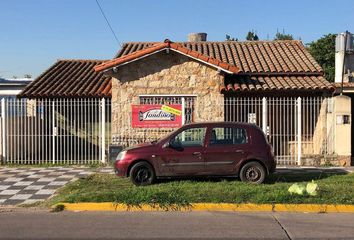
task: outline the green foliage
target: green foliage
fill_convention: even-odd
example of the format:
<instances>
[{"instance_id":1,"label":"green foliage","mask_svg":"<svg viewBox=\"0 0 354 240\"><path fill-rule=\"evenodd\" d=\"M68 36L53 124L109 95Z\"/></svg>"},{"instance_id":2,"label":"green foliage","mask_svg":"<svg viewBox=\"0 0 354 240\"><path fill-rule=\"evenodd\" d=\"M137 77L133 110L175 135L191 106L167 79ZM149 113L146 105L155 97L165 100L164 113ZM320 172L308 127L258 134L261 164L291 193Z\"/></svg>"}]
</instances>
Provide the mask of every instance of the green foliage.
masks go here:
<instances>
[{"instance_id":1,"label":"green foliage","mask_svg":"<svg viewBox=\"0 0 354 240\"><path fill-rule=\"evenodd\" d=\"M259 38L255 32L251 31L250 30L247 34L246 39L248 41L258 41L259 39Z\"/></svg>"},{"instance_id":2,"label":"green foliage","mask_svg":"<svg viewBox=\"0 0 354 240\"><path fill-rule=\"evenodd\" d=\"M96 174L69 184L60 189L58 195L47 201L45 206L51 206L56 203L65 202L107 202L124 203L130 206L138 206L142 204L148 204L165 208L171 206L175 206L176 208L185 207L192 203L208 202L213 203L303 203L354 204L354 174L340 175L320 173L314 173L310 174L306 173L292 174L289 173L280 175L276 174L270 176L265 184L257 185L243 183L235 179L219 179L221 178L185 180L166 180L150 186L142 187L136 187L126 178L119 178L113 175L107 174ZM290 195L288 192L289 187L295 182L304 185L312 179L317 179L316 183L321 190L316 196L302 195Z\"/></svg>"},{"instance_id":3,"label":"green foliage","mask_svg":"<svg viewBox=\"0 0 354 240\"><path fill-rule=\"evenodd\" d=\"M53 212L60 212L64 210L65 210L65 206L62 204L57 204L50 210Z\"/></svg>"},{"instance_id":4,"label":"green foliage","mask_svg":"<svg viewBox=\"0 0 354 240\"><path fill-rule=\"evenodd\" d=\"M286 34L283 32L284 33L277 32L275 37L274 40L293 40L293 36L290 34Z\"/></svg>"},{"instance_id":5,"label":"green foliage","mask_svg":"<svg viewBox=\"0 0 354 240\"><path fill-rule=\"evenodd\" d=\"M226 38L225 36L227 42L228 41L238 41L238 39L233 37L231 37L231 36L226 34Z\"/></svg>"},{"instance_id":6,"label":"green foliage","mask_svg":"<svg viewBox=\"0 0 354 240\"><path fill-rule=\"evenodd\" d=\"M334 81L335 71L335 42L336 34L328 34L326 35L325 35L321 38L308 44L308 50L315 60L319 63L323 70L326 78L327 80L332 82Z\"/></svg>"}]
</instances>

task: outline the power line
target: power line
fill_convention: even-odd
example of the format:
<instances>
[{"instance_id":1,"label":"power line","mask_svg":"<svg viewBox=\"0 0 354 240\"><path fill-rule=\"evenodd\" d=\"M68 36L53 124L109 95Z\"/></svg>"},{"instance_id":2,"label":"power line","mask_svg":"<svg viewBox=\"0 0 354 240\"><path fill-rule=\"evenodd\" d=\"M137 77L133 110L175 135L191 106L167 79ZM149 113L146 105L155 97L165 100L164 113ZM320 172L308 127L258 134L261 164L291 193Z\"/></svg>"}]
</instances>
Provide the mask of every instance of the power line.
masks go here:
<instances>
[{"instance_id":1,"label":"power line","mask_svg":"<svg viewBox=\"0 0 354 240\"><path fill-rule=\"evenodd\" d=\"M107 24L109 27L111 31L114 36L115 39L120 46L122 46L122 45L118 39L113 29L106 16L98 0L96 0L96 2L102 14L105 19Z\"/></svg>"}]
</instances>

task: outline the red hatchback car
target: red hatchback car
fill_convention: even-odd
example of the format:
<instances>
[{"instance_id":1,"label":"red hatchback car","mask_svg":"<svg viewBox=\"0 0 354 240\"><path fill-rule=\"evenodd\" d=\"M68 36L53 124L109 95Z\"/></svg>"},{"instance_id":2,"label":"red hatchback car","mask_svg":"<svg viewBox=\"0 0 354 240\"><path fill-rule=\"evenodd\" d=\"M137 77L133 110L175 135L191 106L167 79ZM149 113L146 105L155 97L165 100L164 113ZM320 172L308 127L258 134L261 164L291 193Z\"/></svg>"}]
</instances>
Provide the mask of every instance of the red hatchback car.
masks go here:
<instances>
[{"instance_id":1,"label":"red hatchback car","mask_svg":"<svg viewBox=\"0 0 354 240\"><path fill-rule=\"evenodd\" d=\"M265 136L260 128L252 124L224 122L206 122L204 123L196 123L185 125L164 138L154 142L142 144L124 149L116 158L115 167L115 172L118 176L125 177L130 177L132 182L136 185L142 186L152 184L156 178L191 176L238 176L243 182L262 183L269 174L274 172L276 165L271 147L268 143Z\"/></svg>"}]
</instances>

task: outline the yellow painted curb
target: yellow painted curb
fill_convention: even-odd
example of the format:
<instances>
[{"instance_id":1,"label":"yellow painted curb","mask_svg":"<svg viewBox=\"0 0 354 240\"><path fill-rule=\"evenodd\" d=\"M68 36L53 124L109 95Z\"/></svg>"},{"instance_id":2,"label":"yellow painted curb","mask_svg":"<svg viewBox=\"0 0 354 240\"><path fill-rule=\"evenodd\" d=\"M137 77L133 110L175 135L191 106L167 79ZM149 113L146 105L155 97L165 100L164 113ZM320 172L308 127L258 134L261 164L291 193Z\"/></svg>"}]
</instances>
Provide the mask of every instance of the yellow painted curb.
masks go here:
<instances>
[{"instance_id":1,"label":"yellow painted curb","mask_svg":"<svg viewBox=\"0 0 354 240\"><path fill-rule=\"evenodd\" d=\"M154 206L146 204L143 204L139 206L129 206L125 204L115 204L111 202L106 202L102 203L58 203L65 206L65 210L72 211L227 211L250 212L302 212L325 213L354 213L354 205L337 205L315 204L253 204L249 203L243 204L215 203L194 203L187 207L181 207L174 205L164 207Z\"/></svg>"}]
</instances>

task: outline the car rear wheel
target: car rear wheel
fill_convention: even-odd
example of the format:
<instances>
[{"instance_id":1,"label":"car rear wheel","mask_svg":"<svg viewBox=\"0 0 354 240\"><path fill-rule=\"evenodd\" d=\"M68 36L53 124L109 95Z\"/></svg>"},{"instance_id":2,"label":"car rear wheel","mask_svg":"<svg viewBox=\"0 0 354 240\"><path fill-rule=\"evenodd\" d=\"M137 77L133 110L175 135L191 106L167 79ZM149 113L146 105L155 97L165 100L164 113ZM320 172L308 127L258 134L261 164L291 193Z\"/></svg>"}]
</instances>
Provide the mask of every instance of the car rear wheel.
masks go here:
<instances>
[{"instance_id":1,"label":"car rear wheel","mask_svg":"<svg viewBox=\"0 0 354 240\"><path fill-rule=\"evenodd\" d=\"M240 173L240 177L241 181L256 184L260 184L264 182L266 175L266 170L260 163L253 161L245 164L241 169Z\"/></svg>"},{"instance_id":2,"label":"car rear wheel","mask_svg":"<svg viewBox=\"0 0 354 240\"><path fill-rule=\"evenodd\" d=\"M149 163L145 162L137 162L139 163L134 164L130 171L130 178L133 184L134 184L138 186L144 186L149 185L153 183L155 179L155 173L153 168Z\"/></svg>"}]
</instances>

